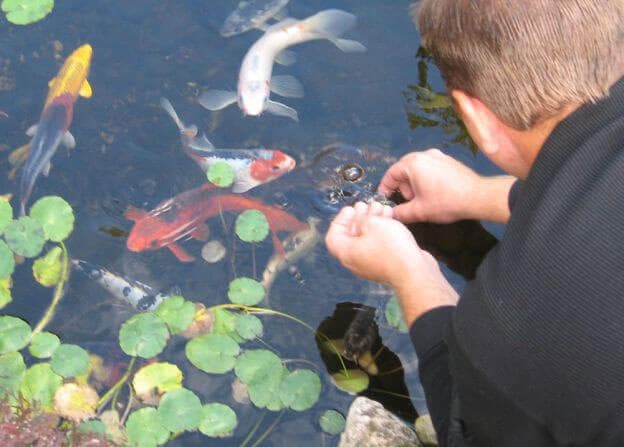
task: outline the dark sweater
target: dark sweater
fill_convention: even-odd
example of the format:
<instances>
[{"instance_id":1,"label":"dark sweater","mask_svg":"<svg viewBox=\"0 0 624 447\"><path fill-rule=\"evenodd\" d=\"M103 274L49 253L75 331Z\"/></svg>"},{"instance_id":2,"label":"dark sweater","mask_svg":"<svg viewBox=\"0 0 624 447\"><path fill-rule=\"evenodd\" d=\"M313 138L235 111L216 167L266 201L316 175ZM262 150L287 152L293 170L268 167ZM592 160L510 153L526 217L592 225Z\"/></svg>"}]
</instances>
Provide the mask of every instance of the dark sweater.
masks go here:
<instances>
[{"instance_id":1,"label":"dark sweater","mask_svg":"<svg viewBox=\"0 0 624 447\"><path fill-rule=\"evenodd\" d=\"M624 79L614 85L608 98L580 108L558 125L541 150L526 180L514 186L510 199L512 213L503 238L484 260L474 281L468 283L457 307L437 308L421 316L412 326L410 333L420 359L420 373L430 411L442 445L453 446L624 446Z\"/></svg>"}]
</instances>

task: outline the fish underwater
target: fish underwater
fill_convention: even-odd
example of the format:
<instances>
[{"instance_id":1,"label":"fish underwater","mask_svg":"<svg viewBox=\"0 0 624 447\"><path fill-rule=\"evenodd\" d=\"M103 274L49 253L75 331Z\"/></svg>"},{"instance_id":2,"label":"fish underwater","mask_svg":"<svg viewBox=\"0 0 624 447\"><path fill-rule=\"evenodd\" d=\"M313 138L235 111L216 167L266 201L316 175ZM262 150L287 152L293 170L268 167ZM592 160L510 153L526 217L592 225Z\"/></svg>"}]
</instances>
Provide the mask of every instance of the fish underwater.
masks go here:
<instances>
[{"instance_id":1,"label":"fish underwater","mask_svg":"<svg viewBox=\"0 0 624 447\"><path fill-rule=\"evenodd\" d=\"M271 19L281 20L285 6L289 3L289 0L252 0L246 1L242 0L237 7L226 19L220 30L221 37L229 37L243 33L252 29L266 30L269 27L265 24Z\"/></svg>"},{"instance_id":2,"label":"fish underwater","mask_svg":"<svg viewBox=\"0 0 624 447\"><path fill-rule=\"evenodd\" d=\"M35 182L41 172L47 175L50 169L50 161L58 147L62 143L69 148L73 148L76 140L68 130L73 118L73 106L79 95L88 98L92 96L92 89L87 79L92 56L92 48L88 43L73 51L64 62L56 77L49 82L49 91L44 104L39 123L28 129L27 135L32 137L29 154L21 173L20 184L20 214L25 215L25 208L33 189Z\"/></svg>"},{"instance_id":3,"label":"fish underwater","mask_svg":"<svg viewBox=\"0 0 624 447\"><path fill-rule=\"evenodd\" d=\"M231 191L235 193L243 193L259 185L272 181L296 167L296 161L288 155L277 149L219 149L214 147L204 134L197 138L198 130L196 125L187 126L182 122L169 100L161 97L160 104L173 120L179 129L183 150L206 174L211 165L220 162L225 162L233 168L235 176Z\"/></svg>"},{"instance_id":4,"label":"fish underwater","mask_svg":"<svg viewBox=\"0 0 624 447\"><path fill-rule=\"evenodd\" d=\"M239 73L237 92L220 90L208 90L201 95L198 101L205 108L213 111L222 109L237 102L244 115L258 116L264 111L298 121L298 114L296 110L282 103L270 100L270 93L273 92L280 96L297 98L304 97L303 87L297 79L288 75L272 76L274 62L290 65L293 61L291 52L283 53L287 47L313 40L325 39L330 41L344 52L362 52L367 50L360 42L339 37L355 25L356 19L354 15L338 9L328 9L302 20L287 18L268 28L262 37L253 44L243 59Z\"/></svg>"}]
</instances>

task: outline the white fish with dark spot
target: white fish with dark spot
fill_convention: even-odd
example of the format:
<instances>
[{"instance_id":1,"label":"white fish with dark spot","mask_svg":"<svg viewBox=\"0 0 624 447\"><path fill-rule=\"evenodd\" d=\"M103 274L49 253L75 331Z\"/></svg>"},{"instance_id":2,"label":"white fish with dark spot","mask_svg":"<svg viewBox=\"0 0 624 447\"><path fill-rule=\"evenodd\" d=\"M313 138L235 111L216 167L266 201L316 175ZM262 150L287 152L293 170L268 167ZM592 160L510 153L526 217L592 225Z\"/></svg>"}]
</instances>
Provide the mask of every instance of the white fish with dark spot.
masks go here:
<instances>
[{"instance_id":1,"label":"white fish with dark spot","mask_svg":"<svg viewBox=\"0 0 624 447\"><path fill-rule=\"evenodd\" d=\"M238 6L226 19L220 30L220 34L224 37L229 37L243 33L252 29L266 30L268 21L272 19L281 20L280 17L283 13L284 7L288 4L289 0L249 0L247 1L241 1Z\"/></svg>"}]
</instances>

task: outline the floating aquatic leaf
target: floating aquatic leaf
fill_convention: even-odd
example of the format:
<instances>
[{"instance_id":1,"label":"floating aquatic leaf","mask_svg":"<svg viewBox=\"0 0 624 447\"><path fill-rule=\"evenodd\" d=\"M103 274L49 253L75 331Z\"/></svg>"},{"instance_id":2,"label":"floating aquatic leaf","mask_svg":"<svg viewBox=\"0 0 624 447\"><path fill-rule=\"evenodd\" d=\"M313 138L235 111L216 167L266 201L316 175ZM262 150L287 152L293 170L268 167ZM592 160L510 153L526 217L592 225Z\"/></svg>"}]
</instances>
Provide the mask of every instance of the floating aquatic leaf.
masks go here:
<instances>
[{"instance_id":1,"label":"floating aquatic leaf","mask_svg":"<svg viewBox=\"0 0 624 447\"><path fill-rule=\"evenodd\" d=\"M28 216L23 216L18 219L11 221L5 230L5 239L8 245L14 253L26 257L36 257L41 251L45 242L45 238L44 231L39 222Z\"/></svg>"},{"instance_id":2,"label":"floating aquatic leaf","mask_svg":"<svg viewBox=\"0 0 624 447\"><path fill-rule=\"evenodd\" d=\"M265 216L261 211L253 209L249 209L240 214L237 218L235 224L235 231L241 240L248 242L259 242L265 239L269 233L269 225Z\"/></svg>"},{"instance_id":3,"label":"floating aquatic leaf","mask_svg":"<svg viewBox=\"0 0 624 447\"><path fill-rule=\"evenodd\" d=\"M32 366L26 370L19 387L19 391L24 399L29 403L41 406L45 409L52 409L53 403L53 399L57 389L62 385L63 380L61 376L55 373L49 363L40 363Z\"/></svg>"},{"instance_id":4,"label":"floating aquatic leaf","mask_svg":"<svg viewBox=\"0 0 624 447\"><path fill-rule=\"evenodd\" d=\"M0 316L0 354L2 354L13 351L18 351L26 346L29 342L31 338L31 328L24 320L11 316Z\"/></svg>"},{"instance_id":5,"label":"floating aquatic leaf","mask_svg":"<svg viewBox=\"0 0 624 447\"><path fill-rule=\"evenodd\" d=\"M319 423L323 431L331 435L335 435L339 434L344 431L345 425L345 419L342 414L335 410L326 410L319 419Z\"/></svg>"},{"instance_id":6,"label":"floating aquatic leaf","mask_svg":"<svg viewBox=\"0 0 624 447\"><path fill-rule=\"evenodd\" d=\"M14 255L6 243L2 240L0 240L0 278L6 278L10 277L14 270L15 264Z\"/></svg>"},{"instance_id":7,"label":"floating aquatic leaf","mask_svg":"<svg viewBox=\"0 0 624 447\"><path fill-rule=\"evenodd\" d=\"M181 370L175 365L170 363L160 362L147 365L143 367L135 373L132 383L135 393L140 400L144 401L148 399L152 399L154 393L159 396L167 392L181 387L183 376Z\"/></svg>"},{"instance_id":8,"label":"floating aquatic leaf","mask_svg":"<svg viewBox=\"0 0 624 447\"><path fill-rule=\"evenodd\" d=\"M202 406L201 416L199 424L199 430L205 435L213 437L224 437L231 434L238 423L236 413L227 405L220 403L213 403Z\"/></svg>"},{"instance_id":9,"label":"floating aquatic leaf","mask_svg":"<svg viewBox=\"0 0 624 447\"><path fill-rule=\"evenodd\" d=\"M160 354L166 345L169 335L165 322L158 316L152 313L142 313L134 316L127 320L121 327L119 333L119 342L122 349L125 353L131 356L137 356L145 358L150 358Z\"/></svg>"},{"instance_id":10,"label":"floating aquatic leaf","mask_svg":"<svg viewBox=\"0 0 624 447\"><path fill-rule=\"evenodd\" d=\"M3 0L1 6L6 15L7 20L12 23L18 25L26 25L37 22L45 17L52 11L54 4L54 0Z\"/></svg>"},{"instance_id":11,"label":"floating aquatic leaf","mask_svg":"<svg viewBox=\"0 0 624 447\"><path fill-rule=\"evenodd\" d=\"M56 285L61 279L63 251L60 247L56 246L49 251L46 255L35 260L32 267L33 275L36 281L45 287L51 287Z\"/></svg>"},{"instance_id":12,"label":"floating aquatic leaf","mask_svg":"<svg viewBox=\"0 0 624 447\"><path fill-rule=\"evenodd\" d=\"M239 314L236 320L236 330L241 337L245 339L250 340L257 338L262 337L263 332L263 328L262 323L259 318L253 315L249 314Z\"/></svg>"},{"instance_id":13,"label":"floating aquatic leaf","mask_svg":"<svg viewBox=\"0 0 624 447\"><path fill-rule=\"evenodd\" d=\"M183 296L172 296L161 303L156 310L156 313L167 325L171 334L177 334L187 329L192 322L195 315L195 306L192 302L184 300Z\"/></svg>"},{"instance_id":14,"label":"floating aquatic leaf","mask_svg":"<svg viewBox=\"0 0 624 447\"><path fill-rule=\"evenodd\" d=\"M211 332L213 328L215 318L213 312L200 303L195 303L195 313L192 322L187 329L179 334L188 339Z\"/></svg>"},{"instance_id":15,"label":"floating aquatic leaf","mask_svg":"<svg viewBox=\"0 0 624 447\"><path fill-rule=\"evenodd\" d=\"M238 357L236 361L235 374L242 382L248 384L252 382L254 378L277 366L283 366L280 358L271 351L264 349L260 349L256 350L247 350Z\"/></svg>"},{"instance_id":16,"label":"floating aquatic leaf","mask_svg":"<svg viewBox=\"0 0 624 447\"><path fill-rule=\"evenodd\" d=\"M145 407L131 413L126 423L126 431L128 439L133 446L142 447L155 447L163 444L169 439L170 431L166 428L162 422L160 414L156 408L150 407Z\"/></svg>"},{"instance_id":17,"label":"floating aquatic leaf","mask_svg":"<svg viewBox=\"0 0 624 447\"><path fill-rule=\"evenodd\" d=\"M55 242L60 242L69 236L73 229L74 221L74 214L70 205L63 199L57 196L46 196L36 201L31 208L29 215L34 219L40 223L43 228L46 238Z\"/></svg>"},{"instance_id":18,"label":"floating aquatic leaf","mask_svg":"<svg viewBox=\"0 0 624 447\"><path fill-rule=\"evenodd\" d=\"M9 202L5 200L0 199L0 234L4 231L7 226L11 221L13 217L13 210Z\"/></svg>"},{"instance_id":19,"label":"floating aquatic leaf","mask_svg":"<svg viewBox=\"0 0 624 447\"><path fill-rule=\"evenodd\" d=\"M212 333L200 336L193 339L188 342L185 349L186 355L190 362L198 368L208 373L214 373L218 374L227 372L233 368L236 361L236 356L240 353L240 348L237 342L227 335L217 334Z\"/></svg>"},{"instance_id":20,"label":"floating aquatic leaf","mask_svg":"<svg viewBox=\"0 0 624 447\"><path fill-rule=\"evenodd\" d=\"M186 430L196 430L200 421L202 406L198 397L190 390L184 388L180 388L166 393L161 400L158 409L163 425L172 432L174 433Z\"/></svg>"},{"instance_id":21,"label":"floating aquatic leaf","mask_svg":"<svg viewBox=\"0 0 624 447\"><path fill-rule=\"evenodd\" d=\"M404 319L403 314L396 296L392 296L386 304L385 309L385 316L387 321L389 325L397 329L402 332L407 332L408 329Z\"/></svg>"},{"instance_id":22,"label":"floating aquatic leaf","mask_svg":"<svg viewBox=\"0 0 624 447\"><path fill-rule=\"evenodd\" d=\"M236 304L240 304L250 306L254 306L263 300L265 295L265 290L261 283L251 278L245 277L239 277L230 282L228 290L228 297L230 301Z\"/></svg>"},{"instance_id":23,"label":"floating aquatic leaf","mask_svg":"<svg viewBox=\"0 0 624 447\"><path fill-rule=\"evenodd\" d=\"M202 248L201 255L204 260L209 263L214 263L218 262L224 258L226 254L226 249L220 241L216 240L212 240L207 242Z\"/></svg>"},{"instance_id":24,"label":"floating aquatic leaf","mask_svg":"<svg viewBox=\"0 0 624 447\"><path fill-rule=\"evenodd\" d=\"M15 397L19 388L20 383L24 375L26 368L22 355L18 352L9 352L0 356L0 400L4 398L8 393Z\"/></svg>"},{"instance_id":25,"label":"floating aquatic leaf","mask_svg":"<svg viewBox=\"0 0 624 447\"><path fill-rule=\"evenodd\" d=\"M370 380L369 375L359 369L352 369L346 371L342 370L336 373L332 374L332 378L337 387L351 394L356 394L368 388Z\"/></svg>"},{"instance_id":26,"label":"floating aquatic leaf","mask_svg":"<svg viewBox=\"0 0 624 447\"><path fill-rule=\"evenodd\" d=\"M12 281L10 277L6 278L0 280L0 309L2 308L12 301L11 290Z\"/></svg>"},{"instance_id":27,"label":"floating aquatic leaf","mask_svg":"<svg viewBox=\"0 0 624 447\"><path fill-rule=\"evenodd\" d=\"M106 433L108 438L116 445L127 445L128 441L125 429L121 423L119 414L115 409L112 409L101 412L100 419L106 428Z\"/></svg>"},{"instance_id":28,"label":"floating aquatic leaf","mask_svg":"<svg viewBox=\"0 0 624 447\"><path fill-rule=\"evenodd\" d=\"M78 432L87 433L93 433L105 435L107 432L105 424L101 420L97 419L92 419L87 421L81 422L76 428Z\"/></svg>"},{"instance_id":29,"label":"floating aquatic leaf","mask_svg":"<svg viewBox=\"0 0 624 447\"><path fill-rule=\"evenodd\" d=\"M72 344L61 344L54 352L51 359L51 366L56 373L66 378L69 377L73 377L85 373L88 367L89 361L88 353L82 347Z\"/></svg>"},{"instance_id":30,"label":"floating aquatic leaf","mask_svg":"<svg viewBox=\"0 0 624 447\"><path fill-rule=\"evenodd\" d=\"M276 365L258 373L248 385L248 389L249 397L252 403L259 408L266 408L272 411L277 411L283 409L284 405L280 397L280 388L283 380L289 373L288 369L282 365Z\"/></svg>"},{"instance_id":31,"label":"floating aquatic leaf","mask_svg":"<svg viewBox=\"0 0 624 447\"><path fill-rule=\"evenodd\" d=\"M222 161L211 164L207 172L207 177L209 181L219 187L226 188L232 185L235 177L235 173L233 168L227 163Z\"/></svg>"},{"instance_id":32,"label":"floating aquatic leaf","mask_svg":"<svg viewBox=\"0 0 624 447\"><path fill-rule=\"evenodd\" d=\"M40 332L33 336L31 342L29 346L29 351L34 357L41 358L47 358L51 356L60 345L60 341L59 337L52 333L48 332Z\"/></svg>"},{"instance_id":33,"label":"floating aquatic leaf","mask_svg":"<svg viewBox=\"0 0 624 447\"><path fill-rule=\"evenodd\" d=\"M80 422L95 416L95 412L98 400L98 396L96 392L93 388L86 384L66 383L57 390L54 396L54 406L55 412L65 418L75 422Z\"/></svg>"},{"instance_id":34,"label":"floating aquatic leaf","mask_svg":"<svg viewBox=\"0 0 624 447\"><path fill-rule=\"evenodd\" d=\"M229 336L238 343L245 341L238 333L236 330L236 323L238 318L237 314L222 308L216 308L214 311L214 320L212 333L227 335Z\"/></svg>"},{"instance_id":35,"label":"floating aquatic leaf","mask_svg":"<svg viewBox=\"0 0 624 447\"><path fill-rule=\"evenodd\" d=\"M280 388L280 398L285 405L297 411L302 411L312 407L317 401L319 397L321 389L321 381L317 374L310 370L306 369L300 369L292 372L285 377L282 382Z\"/></svg>"}]
</instances>

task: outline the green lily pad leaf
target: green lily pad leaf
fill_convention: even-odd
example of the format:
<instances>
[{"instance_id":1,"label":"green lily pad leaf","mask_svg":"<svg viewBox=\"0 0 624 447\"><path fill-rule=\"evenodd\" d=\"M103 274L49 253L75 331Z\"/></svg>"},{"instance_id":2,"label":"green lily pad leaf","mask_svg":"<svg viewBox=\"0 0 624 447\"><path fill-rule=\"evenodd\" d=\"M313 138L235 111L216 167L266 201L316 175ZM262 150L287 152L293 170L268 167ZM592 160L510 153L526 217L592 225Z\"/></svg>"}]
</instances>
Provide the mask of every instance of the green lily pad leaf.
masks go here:
<instances>
[{"instance_id":1,"label":"green lily pad leaf","mask_svg":"<svg viewBox=\"0 0 624 447\"><path fill-rule=\"evenodd\" d=\"M13 351L18 351L25 347L30 342L31 336L31 328L24 320L11 316L0 316L0 354L2 354Z\"/></svg>"},{"instance_id":2,"label":"green lily pad leaf","mask_svg":"<svg viewBox=\"0 0 624 447\"><path fill-rule=\"evenodd\" d=\"M323 431L331 435L336 435L342 433L344 430L346 422L345 423L345 418L342 414L335 410L326 410L319 419L319 423Z\"/></svg>"},{"instance_id":3,"label":"green lily pad leaf","mask_svg":"<svg viewBox=\"0 0 624 447\"><path fill-rule=\"evenodd\" d=\"M174 364L163 362L148 365L143 367L135 373L132 383L135 393L141 400L151 395L154 389L160 395L172 390L177 389L182 387L182 383L183 375L180 369Z\"/></svg>"},{"instance_id":4,"label":"green lily pad leaf","mask_svg":"<svg viewBox=\"0 0 624 447\"><path fill-rule=\"evenodd\" d=\"M61 344L59 337L52 333L48 332L40 332L33 336L31 342L29 346L29 351L34 357L41 358L46 358L51 357L56 350Z\"/></svg>"},{"instance_id":5,"label":"green lily pad leaf","mask_svg":"<svg viewBox=\"0 0 624 447\"><path fill-rule=\"evenodd\" d=\"M230 370L234 367L236 360L236 356L240 353L240 348L237 342L227 335L211 333L194 338L188 342L185 349L186 355L190 362L196 367L204 372L220 374Z\"/></svg>"},{"instance_id":6,"label":"green lily pad leaf","mask_svg":"<svg viewBox=\"0 0 624 447\"><path fill-rule=\"evenodd\" d=\"M396 296L392 296L386 304L385 309L385 317L389 325L397 329L402 332L407 332L408 330L407 326L403 317L403 314Z\"/></svg>"},{"instance_id":7,"label":"green lily pad leaf","mask_svg":"<svg viewBox=\"0 0 624 447\"><path fill-rule=\"evenodd\" d=\"M89 357L87 351L79 346L72 344L61 344L54 352L52 355L51 362L52 369L58 374L66 378L80 375L86 372L89 364Z\"/></svg>"},{"instance_id":8,"label":"green lily pad leaf","mask_svg":"<svg viewBox=\"0 0 624 447\"><path fill-rule=\"evenodd\" d=\"M60 242L67 238L73 229L74 221L74 214L70 205L63 199L57 196L46 196L36 201L31 208L29 215L34 219L40 223L43 228L46 238L55 242Z\"/></svg>"},{"instance_id":9,"label":"green lily pad leaf","mask_svg":"<svg viewBox=\"0 0 624 447\"><path fill-rule=\"evenodd\" d=\"M300 369L292 372L283 379L280 389L280 398L285 405L297 411L302 411L312 407L318 400L321 390L321 383L320 379L316 373L307 369Z\"/></svg>"},{"instance_id":10,"label":"green lily pad leaf","mask_svg":"<svg viewBox=\"0 0 624 447\"><path fill-rule=\"evenodd\" d=\"M107 432L105 424L101 420L97 419L93 419L91 420L85 421L79 424L76 428L78 432L87 433L94 433L99 434L106 435Z\"/></svg>"},{"instance_id":11,"label":"green lily pad leaf","mask_svg":"<svg viewBox=\"0 0 624 447\"><path fill-rule=\"evenodd\" d=\"M223 437L231 435L238 422L236 413L227 405L220 403L213 403L202 406L201 416L199 424L199 431L208 436L215 437Z\"/></svg>"},{"instance_id":12,"label":"green lily pad leaf","mask_svg":"<svg viewBox=\"0 0 624 447\"><path fill-rule=\"evenodd\" d=\"M18 389L24 375L26 368L22 355L18 352L9 352L0 356L0 400L5 398L8 394L16 397Z\"/></svg>"},{"instance_id":13,"label":"green lily pad leaf","mask_svg":"<svg viewBox=\"0 0 624 447\"><path fill-rule=\"evenodd\" d=\"M166 393L161 400L158 409L163 425L172 432L188 431L197 429L200 421L202 406L198 397L191 391L184 388L180 388Z\"/></svg>"},{"instance_id":14,"label":"green lily pad leaf","mask_svg":"<svg viewBox=\"0 0 624 447\"><path fill-rule=\"evenodd\" d=\"M256 338L262 337L263 333L263 327L262 323L260 319L254 315L248 314L239 314L236 320L236 330L239 335L243 338L248 340L252 340Z\"/></svg>"},{"instance_id":15,"label":"green lily pad leaf","mask_svg":"<svg viewBox=\"0 0 624 447\"><path fill-rule=\"evenodd\" d=\"M265 216L261 211L254 209L249 209L240 214L237 218L235 224L235 231L241 240L248 242L260 242L266 238L269 233L269 225Z\"/></svg>"},{"instance_id":16,"label":"green lily pad leaf","mask_svg":"<svg viewBox=\"0 0 624 447\"><path fill-rule=\"evenodd\" d=\"M45 242L45 235L41 224L32 218L27 216L23 216L18 219L11 221L5 230L5 239L8 245L14 253L26 257L36 257L41 251Z\"/></svg>"},{"instance_id":17,"label":"green lily pad leaf","mask_svg":"<svg viewBox=\"0 0 624 447\"><path fill-rule=\"evenodd\" d=\"M161 303L158 307L155 313L168 325L171 334L177 334L187 329L193 321L195 314L195 306L192 302L184 300L184 298L180 296L172 296Z\"/></svg>"},{"instance_id":18,"label":"green lily pad leaf","mask_svg":"<svg viewBox=\"0 0 624 447\"><path fill-rule=\"evenodd\" d=\"M13 210L9 202L5 200L0 199L0 234L2 234L7 226L11 221L13 217Z\"/></svg>"},{"instance_id":19,"label":"green lily pad leaf","mask_svg":"<svg viewBox=\"0 0 624 447\"><path fill-rule=\"evenodd\" d=\"M10 277L6 278L0 280L0 309L4 307L12 301L11 288L12 281Z\"/></svg>"},{"instance_id":20,"label":"green lily pad leaf","mask_svg":"<svg viewBox=\"0 0 624 447\"><path fill-rule=\"evenodd\" d=\"M337 387L351 394L356 394L368 388L370 380L369 376L363 371L359 369L353 369L345 371L342 370L336 373L332 374L332 379Z\"/></svg>"},{"instance_id":21,"label":"green lily pad leaf","mask_svg":"<svg viewBox=\"0 0 624 447\"><path fill-rule=\"evenodd\" d=\"M222 308L218 308L214 310L214 319L212 333L217 334L227 335L240 344L246 340L240 336L236 330L236 326L238 319L238 314L235 313Z\"/></svg>"},{"instance_id":22,"label":"green lily pad leaf","mask_svg":"<svg viewBox=\"0 0 624 447\"><path fill-rule=\"evenodd\" d=\"M236 361L235 374L243 383L250 384L258 375L258 377L277 366L283 367L282 360L275 354L271 351L264 349L259 349L257 350L247 350L238 357Z\"/></svg>"},{"instance_id":23,"label":"green lily pad leaf","mask_svg":"<svg viewBox=\"0 0 624 447\"><path fill-rule=\"evenodd\" d=\"M49 251L46 255L35 260L32 267L34 279L45 287L54 287L61 279L63 253L61 247L56 246Z\"/></svg>"},{"instance_id":24,"label":"green lily pad leaf","mask_svg":"<svg viewBox=\"0 0 624 447\"><path fill-rule=\"evenodd\" d=\"M52 409L54 396L58 388L62 385L63 381L62 377L54 372L49 363L40 363L32 366L26 370L19 387L19 391L24 399L29 403L41 406L44 409Z\"/></svg>"},{"instance_id":25,"label":"green lily pad leaf","mask_svg":"<svg viewBox=\"0 0 624 447\"><path fill-rule=\"evenodd\" d=\"M266 408L272 411L278 411L284 408L284 404L280 397L280 388L284 378L288 375L289 371L284 365L273 365L272 367L259 371L248 385L248 395L252 403L259 408Z\"/></svg>"},{"instance_id":26,"label":"green lily pad leaf","mask_svg":"<svg viewBox=\"0 0 624 447\"><path fill-rule=\"evenodd\" d=\"M160 354L166 345L169 335L165 322L158 316L152 313L143 313L135 315L126 321L121 327L119 333L119 342L122 349L125 353L131 356L137 356L145 358L150 358Z\"/></svg>"},{"instance_id":27,"label":"green lily pad leaf","mask_svg":"<svg viewBox=\"0 0 624 447\"><path fill-rule=\"evenodd\" d=\"M54 0L3 0L1 6L6 15L7 20L12 23L18 25L25 25L37 22L45 17L52 11L54 4Z\"/></svg>"},{"instance_id":28,"label":"green lily pad leaf","mask_svg":"<svg viewBox=\"0 0 624 447\"><path fill-rule=\"evenodd\" d=\"M156 408L150 407L145 407L131 413L126 423L126 434L131 445L139 447L155 447L164 444L169 438L170 432L163 424L160 414Z\"/></svg>"},{"instance_id":29,"label":"green lily pad leaf","mask_svg":"<svg viewBox=\"0 0 624 447\"><path fill-rule=\"evenodd\" d=\"M235 171L227 162L219 161L209 166L207 173L207 177L210 182L219 187L224 188L230 187L233 183L235 178Z\"/></svg>"},{"instance_id":30,"label":"green lily pad leaf","mask_svg":"<svg viewBox=\"0 0 624 447\"><path fill-rule=\"evenodd\" d=\"M228 296L231 302L238 304L249 306L253 306L261 302L264 298L265 294L265 290L261 283L251 278L245 277L239 277L230 282L228 290Z\"/></svg>"},{"instance_id":31,"label":"green lily pad leaf","mask_svg":"<svg viewBox=\"0 0 624 447\"><path fill-rule=\"evenodd\" d=\"M14 270L15 264L14 255L7 244L2 240L0 240L0 278L6 278L10 277Z\"/></svg>"}]
</instances>

